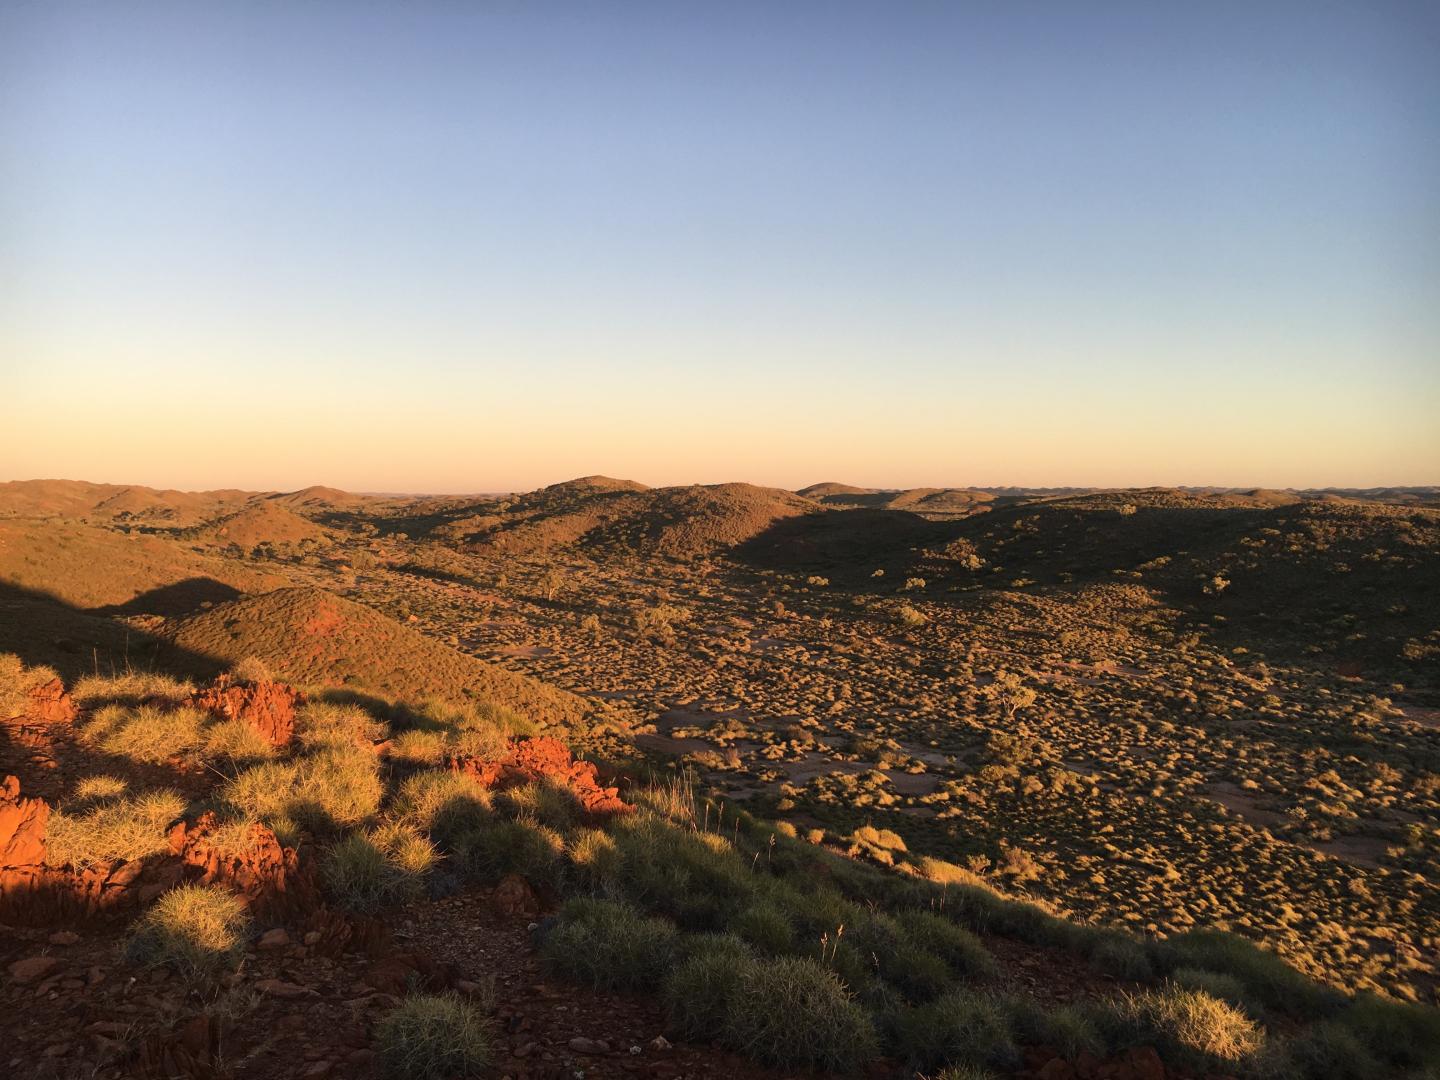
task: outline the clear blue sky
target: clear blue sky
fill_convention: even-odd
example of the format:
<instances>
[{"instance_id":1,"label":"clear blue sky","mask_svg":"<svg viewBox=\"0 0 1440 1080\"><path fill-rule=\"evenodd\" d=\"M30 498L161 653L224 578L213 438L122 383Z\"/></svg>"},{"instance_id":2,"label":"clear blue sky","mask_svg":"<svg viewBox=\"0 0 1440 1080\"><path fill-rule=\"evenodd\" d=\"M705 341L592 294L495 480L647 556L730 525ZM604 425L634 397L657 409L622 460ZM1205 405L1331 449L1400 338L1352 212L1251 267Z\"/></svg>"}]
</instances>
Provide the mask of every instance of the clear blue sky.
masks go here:
<instances>
[{"instance_id":1,"label":"clear blue sky","mask_svg":"<svg viewBox=\"0 0 1440 1080\"><path fill-rule=\"evenodd\" d=\"M1433 3L144 3L9 2L0 8L0 350L6 395L0 479L42 475L187 486L288 487L317 481L362 489L519 489L593 471L655 483L744 479L793 487L825 478L867 484L1440 484L1440 6Z\"/></svg>"}]
</instances>

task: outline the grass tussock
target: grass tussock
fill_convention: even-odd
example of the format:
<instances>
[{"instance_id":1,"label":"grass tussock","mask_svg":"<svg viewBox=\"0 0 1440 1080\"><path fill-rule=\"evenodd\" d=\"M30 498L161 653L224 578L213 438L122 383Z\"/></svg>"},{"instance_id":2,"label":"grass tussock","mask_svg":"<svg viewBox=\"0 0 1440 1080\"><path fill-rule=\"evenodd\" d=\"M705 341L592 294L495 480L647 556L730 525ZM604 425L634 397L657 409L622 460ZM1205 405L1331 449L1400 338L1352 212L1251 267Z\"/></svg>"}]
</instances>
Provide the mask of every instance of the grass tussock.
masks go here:
<instances>
[{"instance_id":1,"label":"grass tussock","mask_svg":"<svg viewBox=\"0 0 1440 1080\"><path fill-rule=\"evenodd\" d=\"M678 934L672 922L642 914L629 905L597 899L570 900L560 911L558 925L547 934L540 953L548 970L600 989L641 989L659 985L678 953Z\"/></svg>"},{"instance_id":2,"label":"grass tussock","mask_svg":"<svg viewBox=\"0 0 1440 1080\"><path fill-rule=\"evenodd\" d=\"M127 960L146 966L168 966L188 976L208 976L238 962L243 946L248 917L241 902L230 892L214 886L184 885L168 891L143 915L132 930L125 949Z\"/></svg>"},{"instance_id":3,"label":"grass tussock","mask_svg":"<svg viewBox=\"0 0 1440 1080\"><path fill-rule=\"evenodd\" d=\"M111 777L95 777L76 794L85 804L83 809L53 811L49 819L46 836L46 860L50 865L80 868L119 861L132 861L168 852L167 835L170 827L186 812L186 799L177 792L167 789L156 789L129 796L124 795L123 782Z\"/></svg>"},{"instance_id":4,"label":"grass tussock","mask_svg":"<svg viewBox=\"0 0 1440 1080\"><path fill-rule=\"evenodd\" d=\"M374 1038L380 1074L390 1080L447 1080L483 1076L493 1057L490 1034L486 1018L476 1006L454 995L417 994L408 996L377 1025Z\"/></svg>"}]
</instances>

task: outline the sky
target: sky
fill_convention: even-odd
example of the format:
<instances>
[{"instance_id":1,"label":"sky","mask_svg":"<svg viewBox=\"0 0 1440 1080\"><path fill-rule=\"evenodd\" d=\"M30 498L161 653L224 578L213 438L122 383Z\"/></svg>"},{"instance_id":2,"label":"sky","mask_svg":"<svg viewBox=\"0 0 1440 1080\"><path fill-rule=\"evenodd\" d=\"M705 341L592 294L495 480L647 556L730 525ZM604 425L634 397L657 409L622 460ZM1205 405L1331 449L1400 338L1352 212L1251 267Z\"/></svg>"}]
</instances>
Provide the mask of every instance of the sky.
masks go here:
<instances>
[{"instance_id":1,"label":"sky","mask_svg":"<svg viewBox=\"0 0 1440 1080\"><path fill-rule=\"evenodd\" d=\"M1440 24L1435 3L824 2L189 2L0 2L0 479L54 477L187 488L291 489L317 482L363 491L522 490L592 472L661 484L742 480L791 488L826 479L864 485L1294 486L1440 484Z\"/></svg>"}]
</instances>

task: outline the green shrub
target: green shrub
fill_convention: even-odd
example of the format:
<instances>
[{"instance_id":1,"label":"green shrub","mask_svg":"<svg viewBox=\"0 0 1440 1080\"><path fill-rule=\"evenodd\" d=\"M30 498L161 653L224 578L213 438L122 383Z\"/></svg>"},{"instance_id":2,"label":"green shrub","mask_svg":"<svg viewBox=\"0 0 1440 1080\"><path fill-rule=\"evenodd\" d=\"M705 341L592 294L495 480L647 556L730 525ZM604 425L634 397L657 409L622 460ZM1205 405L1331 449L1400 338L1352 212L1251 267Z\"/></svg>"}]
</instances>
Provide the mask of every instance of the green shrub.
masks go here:
<instances>
[{"instance_id":1,"label":"green shrub","mask_svg":"<svg viewBox=\"0 0 1440 1080\"><path fill-rule=\"evenodd\" d=\"M366 834L356 833L347 836L331 848L321 863L321 875L328 892L342 908L359 912L375 912L391 905L421 898L425 892L425 877L437 860L433 846L423 837L402 825L389 825Z\"/></svg>"},{"instance_id":2,"label":"green shrub","mask_svg":"<svg viewBox=\"0 0 1440 1080\"><path fill-rule=\"evenodd\" d=\"M731 1001L737 991L742 975L754 961L742 946L736 950L716 948L696 952L670 972L661 989L672 1032L681 1039L714 1040L722 1036Z\"/></svg>"},{"instance_id":3,"label":"green shrub","mask_svg":"<svg viewBox=\"0 0 1440 1080\"><path fill-rule=\"evenodd\" d=\"M521 875L533 884L556 885L560 880L565 842L559 834L531 820L522 819L514 821L493 821L448 839L456 865L472 878L493 881L512 873ZM449 836L448 830L440 830L444 835Z\"/></svg>"},{"instance_id":4,"label":"green shrub","mask_svg":"<svg viewBox=\"0 0 1440 1080\"><path fill-rule=\"evenodd\" d=\"M618 847L609 833L600 829L580 829L567 843L566 852L576 877L587 887L598 889L614 885L618 880L624 864Z\"/></svg>"},{"instance_id":5,"label":"green shrub","mask_svg":"<svg viewBox=\"0 0 1440 1080\"><path fill-rule=\"evenodd\" d=\"M996 999L1007 1013L1017 1042L1024 1046L1048 1046L1056 1048L1065 1059L1073 1060L1083 1052L1099 1056L1104 1053L1104 1044L1087 1010L1078 1004L1046 1008L1033 998L1020 994L1002 994Z\"/></svg>"},{"instance_id":6,"label":"green shrub","mask_svg":"<svg viewBox=\"0 0 1440 1080\"><path fill-rule=\"evenodd\" d=\"M756 960L742 967L726 1011L723 1042L762 1063L784 1068L803 1067L846 1072L865 1063L876 1056L878 1041L872 1021L852 999L836 976L812 960L798 956L768 960Z\"/></svg>"},{"instance_id":7,"label":"green shrub","mask_svg":"<svg viewBox=\"0 0 1440 1080\"><path fill-rule=\"evenodd\" d=\"M1099 939L1088 955L1092 965L1099 971L1127 981L1147 981L1154 978L1154 972L1147 952L1142 942L1120 932L1111 932Z\"/></svg>"},{"instance_id":8,"label":"green shrub","mask_svg":"<svg viewBox=\"0 0 1440 1080\"><path fill-rule=\"evenodd\" d=\"M311 756L290 762L268 761L242 771L221 789L221 798L241 813L267 823L285 840L292 840L299 827L325 832L363 823L376 815L383 792L375 756L367 750L328 748L319 750Z\"/></svg>"},{"instance_id":9,"label":"green shrub","mask_svg":"<svg viewBox=\"0 0 1440 1080\"><path fill-rule=\"evenodd\" d=\"M233 762L250 762L262 760L273 756L275 750L269 739L247 721L236 718L215 722L205 729L203 736L203 753L205 758L211 760L227 760Z\"/></svg>"},{"instance_id":10,"label":"green shrub","mask_svg":"<svg viewBox=\"0 0 1440 1080\"><path fill-rule=\"evenodd\" d=\"M1019 1064L1019 1052L1015 1042L1010 1015L999 1000L992 996L959 988L927 1004L911 1009L897 1019L899 1041L911 1064L923 1070L955 1065L1012 1068Z\"/></svg>"},{"instance_id":11,"label":"green shrub","mask_svg":"<svg viewBox=\"0 0 1440 1080\"><path fill-rule=\"evenodd\" d=\"M400 786L389 808L389 812L393 817L430 834L442 848L448 848L455 837L493 821L491 791L482 787L467 775L447 769L432 769L419 772L407 778Z\"/></svg>"},{"instance_id":12,"label":"green shrub","mask_svg":"<svg viewBox=\"0 0 1440 1080\"><path fill-rule=\"evenodd\" d=\"M944 917L929 911L907 911L896 916L896 921L907 938L917 946L941 958L955 974L964 978L981 979L993 977L998 970L993 957L977 936Z\"/></svg>"},{"instance_id":13,"label":"green shrub","mask_svg":"<svg viewBox=\"0 0 1440 1080\"><path fill-rule=\"evenodd\" d=\"M558 923L546 936L540 952L547 969L601 989L643 989L659 986L678 952L678 935L673 925L664 919L644 915L628 905L603 900L583 899L569 901L560 910Z\"/></svg>"},{"instance_id":14,"label":"green shrub","mask_svg":"<svg viewBox=\"0 0 1440 1080\"><path fill-rule=\"evenodd\" d=\"M1173 971L1170 976L1170 981L1184 989L1202 991L1220 999L1242 1007L1246 1007L1248 998L1243 983L1234 976L1194 967L1182 967Z\"/></svg>"},{"instance_id":15,"label":"green shrub","mask_svg":"<svg viewBox=\"0 0 1440 1080\"><path fill-rule=\"evenodd\" d=\"M477 1077L483 1075L492 1058L489 1032L485 1018L475 1006L453 995L422 995L408 996L376 1026L374 1041L381 1075L392 1080L449 1080L456 1077Z\"/></svg>"},{"instance_id":16,"label":"green shrub","mask_svg":"<svg viewBox=\"0 0 1440 1080\"><path fill-rule=\"evenodd\" d=\"M154 705L126 706L110 705L99 709L91 719L77 730L81 741L111 754L142 763L162 764L199 749L203 743L202 730L210 719L204 711L185 706L165 708Z\"/></svg>"},{"instance_id":17,"label":"green shrub","mask_svg":"<svg viewBox=\"0 0 1440 1080\"><path fill-rule=\"evenodd\" d=\"M1351 1006L1337 1016L1337 1023L1356 1036L1368 1049L1382 1060L1398 1067L1440 1066L1440 1011L1433 1007L1391 1000L1367 992L1357 996Z\"/></svg>"},{"instance_id":18,"label":"green shrub","mask_svg":"<svg viewBox=\"0 0 1440 1080\"><path fill-rule=\"evenodd\" d=\"M1260 1054L1257 1071L1259 1076L1279 1080L1374 1080L1394 1071L1385 1068L1370 1052L1356 1034L1335 1020L1325 1020L1302 1029L1292 1037L1277 1043Z\"/></svg>"},{"instance_id":19,"label":"green shrub","mask_svg":"<svg viewBox=\"0 0 1440 1080\"><path fill-rule=\"evenodd\" d=\"M1112 1051L1136 1045L1153 1045L1167 1061L1198 1070L1236 1064L1255 1053L1263 1041L1256 1023L1233 1006L1205 992L1168 985L1160 989L1121 995L1108 1001L1090 1012L1100 1033Z\"/></svg>"},{"instance_id":20,"label":"green shrub","mask_svg":"<svg viewBox=\"0 0 1440 1080\"><path fill-rule=\"evenodd\" d=\"M568 789L558 784L542 780L518 786L499 793L495 799L496 809L513 817L524 817L532 819L547 827L566 832L574 827L581 810L579 803Z\"/></svg>"},{"instance_id":21,"label":"green shrub","mask_svg":"<svg viewBox=\"0 0 1440 1080\"><path fill-rule=\"evenodd\" d=\"M368 748L384 739L387 733L387 725L377 720L362 708L352 704L313 700L308 702L297 712L295 736L300 745L310 750L327 749L344 751L353 748Z\"/></svg>"},{"instance_id":22,"label":"green shrub","mask_svg":"<svg viewBox=\"0 0 1440 1080\"><path fill-rule=\"evenodd\" d=\"M148 966L169 966L188 976L205 976L237 963L243 949L243 934L249 921L244 906L232 893L214 886L182 885L166 893L138 920L127 941L125 951L128 960Z\"/></svg>"},{"instance_id":23,"label":"green shrub","mask_svg":"<svg viewBox=\"0 0 1440 1080\"><path fill-rule=\"evenodd\" d=\"M732 921L730 929L742 939L752 945L760 952L772 956L789 952L794 944L794 931L785 915L771 904L757 903L746 908Z\"/></svg>"},{"instance_id":24,"label":"green shrub","mask_svg":"<svg viewBox=\"0 0 1440 1080\"><path fill-rule=\"evenodd\" d=\"M1255 1013L1270 1010L1308 1020L1335 1012L1345 1000L1339 992L1310 980L1278 957L1239 935L1212 929L1201 929L1174 936L1164 943L1164 952L1173 961L1170 967L1193 967L1233 976L1245 987L1247 1002Z\"/></svg>"}]
</instances>

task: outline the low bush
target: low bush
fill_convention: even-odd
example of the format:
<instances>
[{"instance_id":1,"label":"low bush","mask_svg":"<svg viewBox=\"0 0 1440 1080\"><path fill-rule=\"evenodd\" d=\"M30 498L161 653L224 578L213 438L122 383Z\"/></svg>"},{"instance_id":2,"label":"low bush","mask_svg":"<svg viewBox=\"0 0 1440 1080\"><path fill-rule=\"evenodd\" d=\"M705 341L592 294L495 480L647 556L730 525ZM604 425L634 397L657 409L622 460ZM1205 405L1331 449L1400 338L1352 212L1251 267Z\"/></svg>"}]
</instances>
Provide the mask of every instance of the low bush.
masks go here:
<instances>
[{"instance_id":1,"label":"low bush","mask_svg":"<svg viewBox=\"0 0 1440 1080\"><path fill-rule=\"evenodd\" d=\"M678 934L672 923L660 918L644 915L628 905L602 900L581 899L568 901L559 912L558 924L547 933L540 952L547 969L601 989L641 989L659 986L678 953Z\"/></svg>"},{"instance_id":2,"label":"low bush","mask_svg":"<svg viewBox=\"0 0 1440 1080\"><path fill-rule=\"evenodd\" d=\"M148 704L134 707L111 704L100 709L77 730L81 741L105 752L141 763L162 764L200 749L204 740L202 733L209 721L208 713L185 706L166 708Z\"/></svg>"},{"instance_id":3,"label":"low bush","mask_svg":"<svg viewBox=\"0 0 1440 1080\"><path fill-rule=\"evenodd\" d=\"M242 951L248 916L240 900L230 892L216 886L182 885L164 894L139 920L129 936L125 949L127 960L149 966L169 966L190 977L206 976L237 963Z\"/></svg>"},{"instance_id":4,"label":"low bush","mask_svg":"<svg viewBox=\"0 0 1440 1080\"><path fill-rule=\"evenodd\" d=\"M993 977L997 972L997 966L993 957L977 936L944 917L929 911L908 911L896 915L896 921L907 938L917 946L941 958L956 975L969 979L983 979Z\"/></svg>"},{"instance_id":5,"label":"low bush","mask_svg":"<svg viewBox=\"0 0 1440 1080\"><path fill-rule=\"evenodd\" d=\"M582 885L594 889L602 889L616 884L624 862L614 840L606 831L599 829L581 829L567 841L566 852L574 875Z\"/></svg>"},{"instance_id":6,"label":"low bush","mask_svg":"<svg viewBox=\"0 0 1440 1080\"><path fill-rule=\"evenodd\" d=\"M453 995L418 994L407 997L376 1026L374 1040L380 1074L392 1080L450 1080L457 1077L468 1078L482 1076L492 1060L491 1039L486 1019L475 1006Z\"/></svg>"},{"instance_id":7,"label":"low bush","mask_svg":"<svg viewBox=\"0 0 1440 1080\"><path fill-rule=\"evenodd\" d=\"M959 988L927 1004L908 1010L896 1019L899 1042L911 1064L920 1069L931 1069L957 1065L1006 1069L1016 1067L1020 1060L1009 1013L1000 1000L990 995Z\"/></svg>"},{"instance_id":8,"label":"low bush","mask_svg":"<svg viewBox=\"0 0 1440 1080\"><path fill-rule=\"evenodd\" d=\"M731 1000L737 991L743 973L754 961L742 945L738 949L715 948L696 951L667 975L662 988L662 998L665 1003L672 1033L684 1039L714 1040L722 1036Z\"/></svg>"},{"instance_id":9,"label":"low bush","mask_svg":"<svg viewBox=\"0 0 1440 1080\"><path fill-rule=\"evenodd\" d=\"M794 930L786 916L774 906L764 902L751 905L743 910L731 923L729 929L763 954L772 956L789 952L794 946Z\"/></svg>"},{"instance_id":10,"label":"low bush","mask_svg":"<svg viewBox=\"0 0 1440 1080\"><path fill-rule=\"evenodd\" d=\"M321 863L321 874L328 893L341 907L358 912L375 912L394 904L421 898L425 892L425 877L437 862L437 854L428 840L403 826L389 825L366 834L356 833L347 836L330 849Z\"/></svg>"},{"instance_id":11,"label":"low bush","mask_svg":"<svg viewBox=\"0 0 1440 1080\"><path fill-rule=\"evenodd\" d=\"M1102 1038L1113 1052L1135 1045L1153 1045L1166 1061L1200 1070L1233 1065L1251 1056L1262 1044L1262 1034L1255 1022L1230 1004L1202 991L1190 990L1171 984L1159 989L1121 995L1094 1008L1090 1013Z\"/></svg>"},{"instance_id":12,"label":"low bush","mask_svg":"<svg viewBox=\"0 0 1440 1080\"><path fill-rule=\"evenodd\" d=\"M800 957L786 957L772 960L756 960L742 966L726 1009L723 1042L758 1061L782 1068L804 1067L834 1071L850 1071L875 1057L879 1041L872 1021L852 999L836 976L812 960Z\"/></svg>"}]
</instances>

